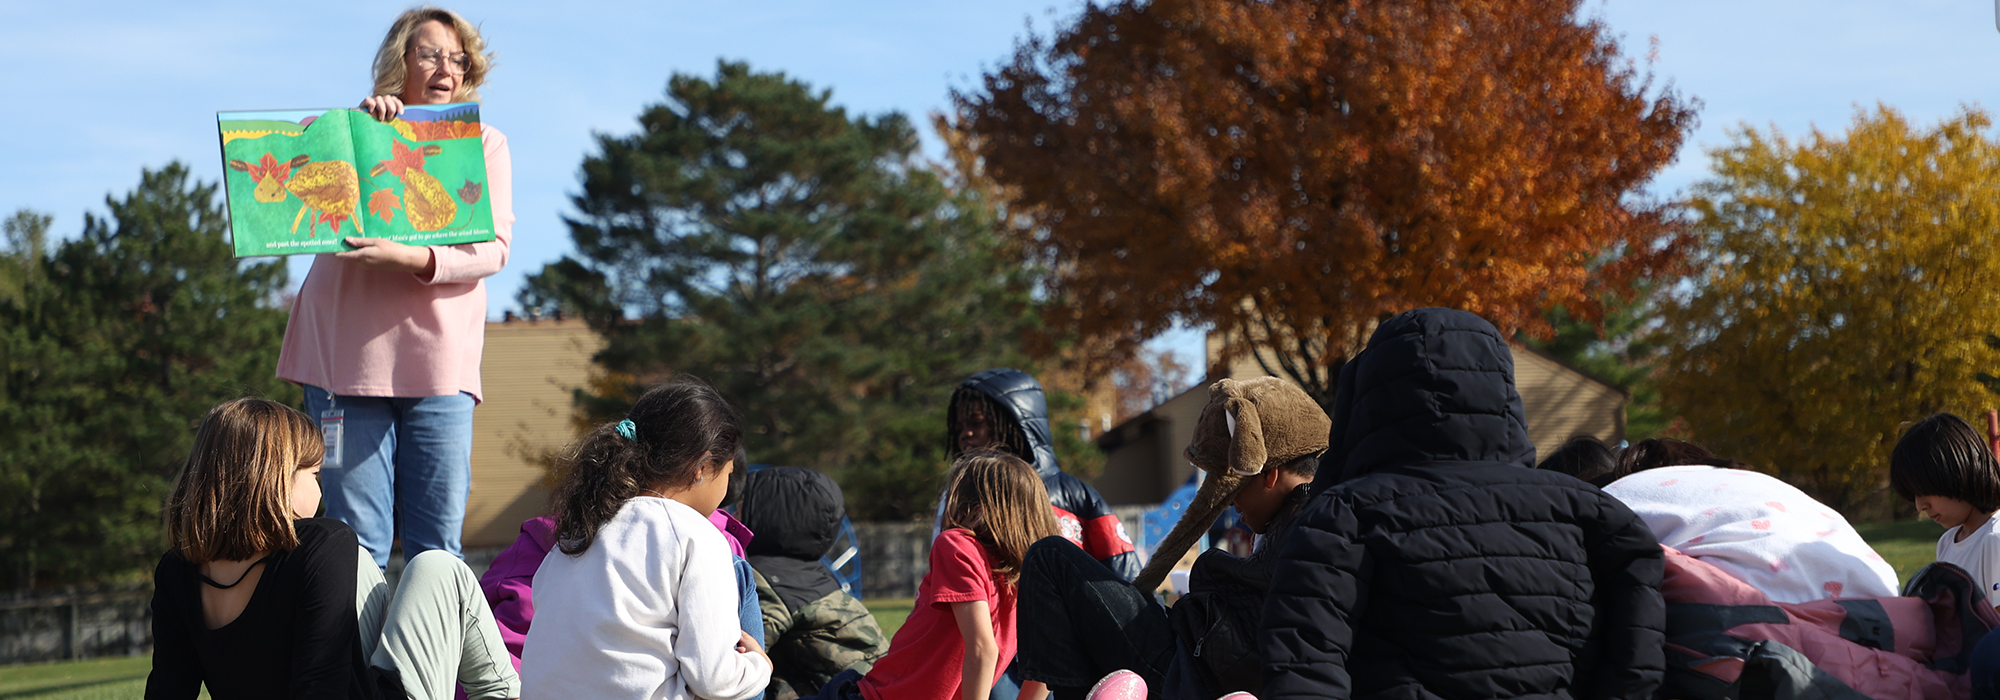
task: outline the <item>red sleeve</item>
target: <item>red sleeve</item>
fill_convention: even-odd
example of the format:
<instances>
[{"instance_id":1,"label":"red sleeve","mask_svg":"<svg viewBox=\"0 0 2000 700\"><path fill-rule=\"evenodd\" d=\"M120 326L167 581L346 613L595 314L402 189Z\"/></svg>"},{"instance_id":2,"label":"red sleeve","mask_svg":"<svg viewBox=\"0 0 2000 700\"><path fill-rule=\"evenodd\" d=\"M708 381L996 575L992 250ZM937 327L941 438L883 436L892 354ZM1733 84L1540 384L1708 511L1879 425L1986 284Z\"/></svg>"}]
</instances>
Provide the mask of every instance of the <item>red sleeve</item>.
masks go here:
<instances>
[{"instance_id":1,"label":"red sleeve","mask_svg":"<svg viewBox=\"0 0 2000 700\"><path fill-rule=\"evenodd\" d=\"M1103 560L1124 553L1135 551L1135 547L1126 535L1121 520L1114 514L1106 514L1083 523L1083 548L1093 558Z\"/></svg>"},{"instance_id":2,"label":"red sleeve","mask_svg":"<svg viewBox=\"0 0 2000 700\"><path fill-rule=\"evenodd\" d=\"M941 532L935 540L930 552L930 570L926 577L931 585L932 604L994 600L997 596L985 550L970 531L955 528Z\"/></svg>"}]
</instances>

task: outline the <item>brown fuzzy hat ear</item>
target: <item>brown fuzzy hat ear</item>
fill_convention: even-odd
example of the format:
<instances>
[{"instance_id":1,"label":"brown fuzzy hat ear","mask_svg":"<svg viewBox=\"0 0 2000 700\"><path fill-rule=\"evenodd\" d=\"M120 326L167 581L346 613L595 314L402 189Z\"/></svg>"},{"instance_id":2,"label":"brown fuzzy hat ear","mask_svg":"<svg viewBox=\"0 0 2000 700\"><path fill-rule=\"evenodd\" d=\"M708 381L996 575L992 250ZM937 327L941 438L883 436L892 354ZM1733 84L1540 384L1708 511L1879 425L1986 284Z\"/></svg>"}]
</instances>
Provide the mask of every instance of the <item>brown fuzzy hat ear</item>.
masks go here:
<instances>
[{"instance_id":1,"label":"brown fuzzy hat ear","mask_svg":"<svg viewBox=\"0 0 2000 700\"><path fill-rule=\"evenodd\" d=\"M1228 469L1238 476L1250 476L1260 474L1266 465L1267 455L1263 429L1257 406L1245 398L1230 396L1223 405L1224 421L1234 430L1229 442Z\"/></svg>"},{"instance_id":2,"label":"brown fuzzy hat ear","mask_svg":"<svg viewBox=\"0 0 2000 700\"><path fill-rule=\"evenodd\" d=\"M1242 393L1235 379L1223 379L1209 386L1209 400L1197 418L1192 441L1183 452L1194 466L1211 474L1231 472L1238 463L1239 450L1235 447L1234 434L1238 429L1228 407L1232 400L1242 401Z\"/></svg>"}]
</instances>

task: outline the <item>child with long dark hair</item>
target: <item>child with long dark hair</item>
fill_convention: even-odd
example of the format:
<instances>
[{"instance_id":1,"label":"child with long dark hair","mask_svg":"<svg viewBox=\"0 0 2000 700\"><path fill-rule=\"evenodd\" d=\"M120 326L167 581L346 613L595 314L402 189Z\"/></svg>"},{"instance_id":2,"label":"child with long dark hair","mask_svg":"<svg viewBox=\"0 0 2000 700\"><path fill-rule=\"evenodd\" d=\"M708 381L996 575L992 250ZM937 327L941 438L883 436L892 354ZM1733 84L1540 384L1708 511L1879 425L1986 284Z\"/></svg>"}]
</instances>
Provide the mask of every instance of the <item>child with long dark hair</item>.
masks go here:
<instances>
[{"instance_id":1,"label":"child with long dark hair","mask_svg":"<svg viewBox=\"0 0 2000 700\"><path fill-rule=\"evenodd\" d=\"M531 698L618 698L744 700L762 692L773 668L757 641L738 627L739 596L729 545L708 518L724 499L742 433L739 416L710 386L690 380L680 380L650 389L635 403L626 420L600 426L584 438L566 459L554 499L557 509L556 544L535 576L535 617L522 653L523 688Z\"/></svg>"},{"instance_id":2,"label":"child with long dark hair","mask_svg":"<svg viewBox=\"0 0 2000 700\"><path fill-rule=\"evenodd\" d=\"M1017 585L1022 561L1032 543L1059 532L1042 481L1024 460L1000 452L974 452L959 459L953 466L944 495L942 527L930 549L930 570L924 576L911 614L891 640L889 651L864 675L851 669L838 675L820 689L821 700L987 700L996 674L1014 658Z\"/></svg>"},{"instance_id":3,"label":"child with long dark hair","mask_svg":"<svg viewBox=\"0 0 2000 700\"><path fill-rule=\"evenodd\" d=\"M311 517L320 506L319 474L323 449L320 430L304 415L278 402L246 397L214 407L199 426L193 449L163 510L172 549L159 562L153 601L154 657L145 697L193 699L205 685L213 698L449 698L461 684L472 699L520 698L520 686L474 576L462 561L439 549L413 556L392 593L353 530L338 520Z\"/></svg>"}]
</instances>

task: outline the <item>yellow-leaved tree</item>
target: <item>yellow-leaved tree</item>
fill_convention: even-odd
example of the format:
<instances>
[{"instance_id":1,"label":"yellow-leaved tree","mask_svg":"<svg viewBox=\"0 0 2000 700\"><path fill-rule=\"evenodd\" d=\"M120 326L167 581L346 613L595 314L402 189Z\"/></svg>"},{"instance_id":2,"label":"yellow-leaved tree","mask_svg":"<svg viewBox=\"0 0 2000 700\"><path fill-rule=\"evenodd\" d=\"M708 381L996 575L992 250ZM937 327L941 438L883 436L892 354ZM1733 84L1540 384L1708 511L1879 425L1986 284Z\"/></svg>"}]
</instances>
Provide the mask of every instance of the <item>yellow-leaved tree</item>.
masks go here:
<instances>
[{"instance_id":1,"label":"yellow-leaved tree","mask_svg":"<svg viewBox=\"0 0 2000 700\"><path fill-rule=\"evenodd\" d=\"M1930 128L1916 128L1887 105L1858 112L1846 135L1813 132L1799 139L1745 127L1713 155L1713 177L1697 185L1690 203L1698 243L1687 278L1664 306L1667 355L1661 380L1662 398L1684 417L1694 441L1778 475L1842 511L1885 504L1887 457L1905 424L1942 410L1971 419L1997 398L1979 379L2000 362L2000 252L1993 247L2000 228L2000 150L1987 130L1992 121L1984 111L1970 107Z\"/></svg>"}]
</instances>

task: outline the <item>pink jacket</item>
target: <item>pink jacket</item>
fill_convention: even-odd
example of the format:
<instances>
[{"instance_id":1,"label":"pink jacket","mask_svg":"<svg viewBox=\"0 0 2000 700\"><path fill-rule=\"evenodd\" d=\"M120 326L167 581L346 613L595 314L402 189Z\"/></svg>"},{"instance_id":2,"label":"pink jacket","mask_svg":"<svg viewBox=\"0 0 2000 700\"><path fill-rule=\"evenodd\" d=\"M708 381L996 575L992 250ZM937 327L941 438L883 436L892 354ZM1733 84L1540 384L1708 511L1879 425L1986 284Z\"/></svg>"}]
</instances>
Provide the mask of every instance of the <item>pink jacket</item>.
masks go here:
<instances>
[{"instance_id":1,"label":"pink jacket","mask_svg":"<svg viewBox=\"0 0 2000 700\"><path fill-rule=\"evenodd\" d=\"M479 243L428 247L434 263L433 276L371 269L327 254L317 255L293 305L277 368L277 377L299 384L317 386L336 395L386 397L447 396L467 392L477 401L483 399L480 372L487 301L483 279L499 271L508 261L515 218L512 208L511 159L506 136L490 125L480 124L487 169L486 186L497 240Z\"/></svg>"},{"instance_id":2,"label":"pink jacket","mask_svg":"<svg viewBox=\"0 0 2000 700\"><path fill-rule=\"evenodd\" d=\"M1775 603L1758 590L1707 563L1663 545L1666 557L1662 593L1668 605L1693 603L1728 606L1773 606L1783 610L1787 623L1763 622L1738 625L1727 630L1726 635L1750 641L1773 640L1801 653L1816 667L1857 691L1876 700L1943 698L1966 698L1971 693L1969 676L1926 668L1935 656L1957 655L1960 644L1949 635L1939 636L1937 614L1924 599L1912 597L1863 598L1879 603L1890 620L1894 651L1881 651L1842 638L1840 629L1849 612L1835 598L1802 603ZM1667 656L1708 660L1694 663L1693 670L1734 684L1744 670L1744 659L1733 656L1716 656L1672 643L1677 634L1669 618Z\"/></svg>"},{"instance_id":3,"label":"pink jacket","mask_svg":"<svg viewBox=\"0 0 2000 700\"><path fill-rule=\"evenodd\" d=\"M543 515L524 522L516 542L496 557L480 580L481 587L491 607L503 641L517 670L520 666L521 652L534 615L533 594L533 579L543 561L554 547L555 518ZM751 531L725 511L718 509L708 518L723 534L735 556L742 557L745 545L754 537Z\"/></svg>"}]
</instances>

